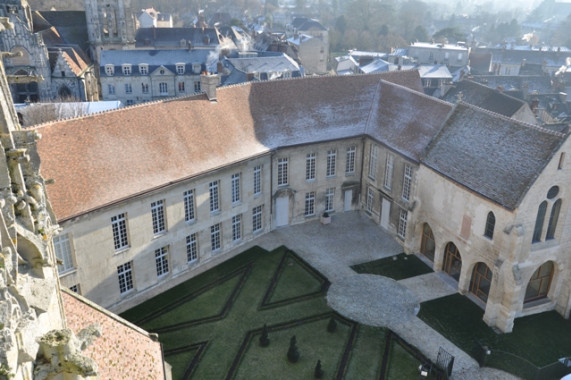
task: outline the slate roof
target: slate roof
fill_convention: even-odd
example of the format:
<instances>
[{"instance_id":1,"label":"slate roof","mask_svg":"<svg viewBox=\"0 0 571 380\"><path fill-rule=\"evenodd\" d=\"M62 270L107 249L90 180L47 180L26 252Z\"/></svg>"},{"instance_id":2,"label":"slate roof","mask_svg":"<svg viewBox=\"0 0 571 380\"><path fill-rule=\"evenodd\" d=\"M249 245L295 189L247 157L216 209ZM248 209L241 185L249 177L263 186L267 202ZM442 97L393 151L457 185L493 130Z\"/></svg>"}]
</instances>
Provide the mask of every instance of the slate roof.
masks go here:
<instances>
[{"instance_id":1,"label":"slate roof","mask_svg":"<svg viewBox=\"0 0 571 380\"><path fill-rule=\"evenodd\" d=\"M243 72L248 73L265 72L276 71L280 72L287 71L291 72L295 71L299 71L299 66L295 61L285 54L281 54L277 56L249 57L251 58L228 58L228 61L237 69Z\"/></svg>"},{"instance_id":2,"label":"slate roof","mask_svg":"<svg viewBox=\"0 0 571 380\"><path fill-rule=\"evenodd\" d=\"M505 49L490 49L486 48L484 49L477 49L477 52L483 53L484 52L488 52L492 53L492 62L500 62L506 64L513 64L518 65L522 63L525 58L526 64L538 65L540 66L544 64L553 67L559 67L565 64L566 58L571 57L571 51L549 51Z\"/></svg>"},{"instance_id":3,"label":"slate roof","mask_svg":"<svg viewBox=\"0 0 571 380\"><path fill-rule=\"evenodd\" d=\"M136 48L148 48L153 47L159 49L163 49L168 48L173 49L180 49L185 47L181 45L181 39L190 42L192 48L209 48L213 49L222 44L229 44L228 49L235 49L236 47L230 38L223 37L216 28L182 28L141 28L137 30L135 37L136 42L135 45Z\"/></svg>"},{"instance_id":4,"label":"slate roof","mask_svg":"<svg viewBox=\"0 0 571 380\"><path fill-rule=\"evenodd\" d=\"M42 160L41 172L44 177L56 179L48 188L51 203L59 222L154 189L281 147L338 139L368 134L413 159L417 159L451 109L452 105L382 79L418 87L418 72L398 72L376 75L318 77L250 83L217 89L217 103L212 103L203 95L145 104L78 119L56 122L36 127L43 136L37 147Z\"/></svg>"},{"instance_id":5,"label":"slate roof","mask_svg":"<svg viewBox=\"0 0 571 380\"><path fill-rule=\"evenodd\" d=\"M325 31L327 30L318 20L306 18L307 17L296 17L292 22L292 26L298 30L301 31L318 30Z\"/></svg>"},{"instance_id":6,"label":"slate roof","mask_svg":"<svg viewBox=\"0 0 571 380\"><path fill-rule=\"evenodd\" d=\"M511 117L519 110L528 104L524 101L502 93L496 89L492 89L484 85L469 80L465 80L454 84L442 99L449 102L454 103L458 102L458 97L461 92L462 95L461 100L466 103L500 114L507 117Z\"/></svg>"},{"instance_id":7,"label":"slate roof","mask_svg":"<svg viewBox=\"0 0 571 380\"><path fill-rule=\"evenodd\" d=\"M474 81L495 89L500 87L505 91L521 90L525 88L527 93L531 93L535 92L540 93L553 93L551 78L547 75L521 76L507 76L485 75L472 76Z\"/></svg>"},{"instance_id":8,"label":"slate roof","mask_svg":"<svg viewBox=\"0 0 571 380\"><path fill-rule=\"evenodd\" d=\"M516 209L527 192L555 152L565 140L565 135L532 125L519 122L461 102L456 107L444 124L442 129L430 144L421 160L423 164L448 178L509 210Z\"/></svg>"},{"instance_id":9,"label":"slate roof","mask_svg":"<svg viewBox=\"0 0 571 380\"><path fill-rule=\"evenodd\" d=\"M39 12L34 12L34 21L36 23L40 17L42 18L48 23L56 28L62 37L68 43L78 45L83 50L87 50L89 47L89 43L85 11L41 11ZM36 16L35 13L38 13L39 17Z\"/></svg>"},{"instance_id":10,"label":"slate roof","mask_svg":"<svg viewBox=\"0 0 571 380\"><path fill-rule=\"evenodd\" d=\"M419 73L421 78L427 78L427 79L431 78L436 79L452 79L452 76L446 65L421 65L418 67Z\"/></svg>"},{"instance_id":11,"label":"slate roof","mask_svg":"<svg viewBox=\"0 0 571 380\"><path fill-rule=\"evenodd\" d=\"M218 55L211 50L200 49L196 50L187 50L183 49L173 50L137 49L134 50L102 50L100 61L100 75L105 77L105 65L110 64L115 66L115 71L113 76L123 76L121 65L128 64L132 65L132 75L142 75L139 71L139 64L148 64L148 73L151 73L158 68L163 66L176 74L176 63L185 63L185 73L192 73L192 63L202 63L202 72L206 69L205 64L211 54L215 54L213 58L217 63L218 59Z\"/></svg>"}]
</instances>

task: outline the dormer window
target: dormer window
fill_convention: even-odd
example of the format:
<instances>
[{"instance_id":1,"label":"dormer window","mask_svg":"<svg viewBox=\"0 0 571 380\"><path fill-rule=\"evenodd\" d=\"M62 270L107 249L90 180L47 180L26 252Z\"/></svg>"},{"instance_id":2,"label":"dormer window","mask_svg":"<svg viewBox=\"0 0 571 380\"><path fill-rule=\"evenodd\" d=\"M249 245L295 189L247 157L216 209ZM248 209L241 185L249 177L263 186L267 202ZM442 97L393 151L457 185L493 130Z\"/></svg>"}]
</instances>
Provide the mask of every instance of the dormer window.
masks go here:
<instances>
[{"instance_id":1,"label":"dormer window","mask_svg":"<svg viewBox=\"0 0 571 380\"><path fill-rule=\"evenodd\" d=\"M147 75L148 73L148 64L140 64L139 67L139 73L142 75Z\"/></svg>"},{"instance_id":2,"label":"dormer window","mask_svg":"<svg viewBox=\"0 0 571 380\"><path fill-rule=\"evenodd\" d=\"M199 63L193 63L192 66L192 70L194 74L200 74L201 70L201 64Z\"/></svg>"},{"instance_id":3,"label":"dormer window","mask_svg":"<svg viewBox=\"0 0 571 380\"><path fill-rule=\"evenodd\" d=\"M178 75L181 75L185 73L185 65L182 63L177 63L176 66L176 71Z\"/></svg>"},{"instance_id":4,"label":"dormer window","mask_svg":"<svg viewBox=\"0 0 571 380\"><path fill-rule=\"evenodd\" d=\"M122 67L122 71L124 75L131 75L132 71L132 67L131 64L123 64Z\"/></svg>"},{"instance_id":5,"label":"dormer window","mask_svg":"<svg viewBox=\"0 0 571 380\"><path fill-rule=\"evenodd\" d=\"M159 72L162 76L163 75L165 74L165 70L164 69L160 69Z\"/></svg>"},{"instance_id":6,"label":"dormer window","mask_svg":"<svg viewBox=\"0 0 571 380\"><path fill-rule=\"evenodd\" d=\"M106 75L111 76L115 75L114 74L114 66L112 65L105 65L105 71Z\"/></svg>"}]
</instances>

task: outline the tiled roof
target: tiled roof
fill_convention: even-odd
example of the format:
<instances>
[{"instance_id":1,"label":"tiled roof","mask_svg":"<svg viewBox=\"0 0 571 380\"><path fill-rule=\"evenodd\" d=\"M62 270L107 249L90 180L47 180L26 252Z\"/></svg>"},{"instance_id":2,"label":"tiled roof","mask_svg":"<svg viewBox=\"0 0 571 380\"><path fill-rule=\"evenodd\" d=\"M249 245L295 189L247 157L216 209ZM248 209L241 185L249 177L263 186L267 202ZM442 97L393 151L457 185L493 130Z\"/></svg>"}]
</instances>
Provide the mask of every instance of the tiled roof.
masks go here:
<instances>
[{"instance_id":1,"label":"tiled roof","mask_svg":"<svg viewBox=\"0 0 571 380\"><path fill-rule=\"evenodd\" d=\"M387 74L313 78L250 83L217 89L217 102L211 102L203 95L137 106L74 120L62 121L37 127L42 135L38 148L42 161L42 176L56 181L47 188L51 202L59 222L72 217L165 185L281 147L356 136L367 133L413 159L417 157L448 114L451 105L400 86L384 82L383 78L398 83L406 84L418 82L418 72L398 72Z\"/></svg>"},{"instance_id":2,"label":"tiled roof","mask_svg":"<svg viewBox=\"0 0 571 380\"><path fill-rule=\"evenodd\" d=\"M433 140L423 156L422 163L448 178L510 210L516 209L523 197L555 152L565 139L565 135L532 125L519 122L461 102L456 107L444 125L441 131Z\"/></svg>"},{"instance_id":3,"label":"tiled roof","mask_svg":"<svg viewBox=\"0 0 571 380\"><path fill-rule=\"evenodd\" d=\"M499 91L469 80L465 80L454 84L442 99L449 102L454 103L458 102L458 97L461 92L461 100L465 102L508 117L511 117L519 110L528 104L524 101L502 93Z\"/></svg>"},{"instance_id":4,"label":"tiled roof","mask_svg":"<svg viewBox=\"0 0 571 380\"><path fill-rule=\"evenodd\" d=\"M93 341L81 354L91 358L97 363L99 379L165 379L161 345L158 341L152 340L146 332L117 316L106 311L82 297L65 290L61 292L67 325L76 335L83 329L93 324L101 325L102 334Z\"/></svg>"}]
</instances>

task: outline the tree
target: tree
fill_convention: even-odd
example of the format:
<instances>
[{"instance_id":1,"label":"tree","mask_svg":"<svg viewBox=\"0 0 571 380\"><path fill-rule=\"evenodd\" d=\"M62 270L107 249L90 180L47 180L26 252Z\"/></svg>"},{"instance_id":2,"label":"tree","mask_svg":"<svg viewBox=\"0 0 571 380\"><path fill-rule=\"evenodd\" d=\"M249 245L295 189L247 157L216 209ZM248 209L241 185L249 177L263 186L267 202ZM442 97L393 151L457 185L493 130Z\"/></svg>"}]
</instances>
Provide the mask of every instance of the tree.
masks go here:
<instances>
[{"instance_id":1,"label":"tree","mask_svg":"<svg viewBox=\"0 0 571 380\"><path fill-rule=\"evenodd\" d=\"M323 369L322 369L320 360L318 360L316 364L316 366L314 372L314 377L318 379L320 379L323 377L324 373Z\"/></svg>"},{"instance_id":2,"label":"tree","mask_svg":"<svg viewBox=\"0 0 571 380\"><path fill-rule=\"evenodd\" d=\"M337 323L335 320L335 318L331 317L328 323L327 327L327 331L331 333L335 332L337 327Z\"/></svg>"},{"instance_id":3,"label":"tree","mask_svg":"<svg viewBox=\"0 0 571 380\"><path fill-rule=\"evenodd\" d=\"M297 346L296 341L296 337L295 335L291 337L290 342L289 348L287 353L287 357L290 362L294 363L298 362L300 355Z\"/></svg>"},{"instance_id":4,"label":"tree","mask_svg":"<svg viewBox=\"0 0 571 380\"><path fill-rule=\"evenodd\" d=\"M429 41L429 37L427 31L423 26L419 25L414 29L413 35L412 36L414 41Z\"/></svg>"},{"instance_id":5,"label":"tree","mask_svg":"<svg viewBox=\"0 0 571 380\"><path fill-rule=\"evenodd\" d=\"M445 43L449 42L451 43L455 43L459 41L464 41L466 36L455 27L448 27L438 31L433 35L433 39L438 42Z\"/></svg>"},{"instance_id":6,"label":"tree","mask_svg":"<svg viewBox=\"0 0 571 380\"><path fill-rule=\"evenodd\" d=\"M269 346L270 342L269 338L268 337L268 331L267 326L265 323L263 327L262 333L259 339L259 342L262 347L266 347Z\"/></svg>"}]
</instances>

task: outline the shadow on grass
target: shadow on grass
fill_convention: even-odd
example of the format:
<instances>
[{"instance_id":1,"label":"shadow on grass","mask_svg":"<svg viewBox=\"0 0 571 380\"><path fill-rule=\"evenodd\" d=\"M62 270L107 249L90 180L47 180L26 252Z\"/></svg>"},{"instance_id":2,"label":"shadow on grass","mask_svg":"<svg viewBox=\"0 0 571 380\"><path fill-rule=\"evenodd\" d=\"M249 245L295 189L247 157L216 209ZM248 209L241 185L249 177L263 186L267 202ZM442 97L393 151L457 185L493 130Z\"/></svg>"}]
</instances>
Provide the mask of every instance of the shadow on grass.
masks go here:
<instances>
[{"instance_id":1,"label":"shadow on grass","mask_svg":"<svg viewBox=\"0 0 571 380\"><path fill-rule=\"evenodd\" d=\"M449 296L422 303L418 317L466 352L485 365L501 369L525 378L558 378L561 368L556 363L559 358L571 356L571 321L563 318L556 312L552 311L516 319L512 333L497 333L482 321L484 311L466 297L459 294L454 294ZM480 346L485 346L490 349L490 355L481 356Z\"/></svg>"},{"instance_id":2,"label":"shadow on grass","mask_svg":"<svg viewBox=\"0 0 571 380\"><path fill-rule=\"evenodd\" d=\"M355 265L351 267L356 273L375 274L391 278L398 281L404 279L424 274L433 272L433 270L417 257L413 255L406 255L405 252L397 255L373 261Z\"/></svg>"}]
</instances>

